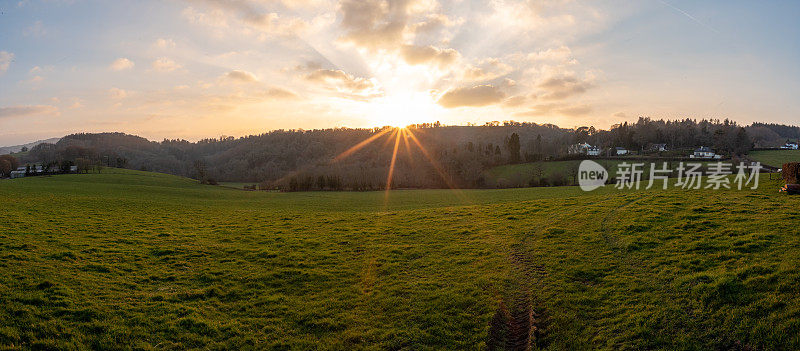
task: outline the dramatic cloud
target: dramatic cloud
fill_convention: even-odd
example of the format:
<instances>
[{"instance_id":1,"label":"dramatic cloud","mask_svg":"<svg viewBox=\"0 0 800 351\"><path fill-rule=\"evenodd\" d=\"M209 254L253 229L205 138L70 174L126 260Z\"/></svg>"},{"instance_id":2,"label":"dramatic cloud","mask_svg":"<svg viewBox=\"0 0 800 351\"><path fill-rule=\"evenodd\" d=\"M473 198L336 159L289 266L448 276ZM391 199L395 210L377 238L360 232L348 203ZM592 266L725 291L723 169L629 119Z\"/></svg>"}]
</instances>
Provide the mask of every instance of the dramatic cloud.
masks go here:
<instances>
[{"instance_id":1,"label":"dramatic cloud","mask_svg":"<svg viewBox=\"0 0 800 351\"><path fill-rule=\"evenodd\" d=\"M414 23L410 23L413 15L424 13L431 10L436 3L435 1L417 0L342 0L339 9L342 15L341 26L346 32L342 39L368 49L395 48L404 41L404 35L414 33ZM420 22L419 27L428 22Z\"/></svg>"},{"instance_id":2,"label":"dramatic cloud","mask_svg":"<svg viewBox=\"0 0 800 351\"><path fill-rule=\"evenodd\" d=\"M496 87L489 85L481 85L472 87L454 89L446 92L437 102L442 106L448 108L465 107L463 106L478 107L499 103L504 99L506 95Z\"/></svg>"},{"instance_id":3,"label":"dramatic cloud","mask_svg":"<svg viewBox=\"0 0 800 351\"><path fill-rule=\"evenodd\" d=\"M126 58L118 58L110 65L110 69L114 70L115 71L120 71L130 69L134 67L134 62Z\"/></svg>"},{"instance_id":4,"label":"dramatic cloud","mask_svg":"<svg viewBox=\"0 0 800 351\"><path fill-rule=\"evenodd\" d=\"M161 57L163 58L159 58L152 62L152 68L160 72L171 72L176 70L182 68L182 66L174 61L165 57Z\"/></svg>"},{"instance_id":5,"label":"dramatic cloud","mask_svg":"<svg viewBox=\"0 0 800 351\"><path fill-rule=\"evenodd\" d=\"M414 65L429 63L433 63L441 67L446 67L457 61L460 56L456 50L452 49L441 49L431 46L422 46L404 45L401 50L402 55L407 63Z\"/></svg>"},{"instance_id":6,"label":"dramatic cloud","mask_svg":"<svg viewBox=\"0 0 800 351\"><path fill-rule=\"evenodd\" d=\"M230 81L240 83L250 83L258 81L257 77L253 74L249 72L240 70L235 70L225 73L224 78Z\"/></svg>"},{"instance_id":7,"label":"dramatic cloud","mask_svg":"<svg viewBox=\"0 0 800 351\"><path fill-rule=\"evenodd\" d=\"M1 75L7 71L10 65L14 58L14 54L9 52L4 51L0 51L0 75Z\"/></svg>"},{"instance_id":8,"label":"dramatic cloud","mask_svg":"<svg viewBox=\"0 0 800 351\"><path fill-rule=\"evenodd\" d=\"M7 118L20 117L34 115L57 115L59 112L58 108L48 105L29 105L27 106L22 106L0 107L0 118Z\"/></svg>"}]
</instances>

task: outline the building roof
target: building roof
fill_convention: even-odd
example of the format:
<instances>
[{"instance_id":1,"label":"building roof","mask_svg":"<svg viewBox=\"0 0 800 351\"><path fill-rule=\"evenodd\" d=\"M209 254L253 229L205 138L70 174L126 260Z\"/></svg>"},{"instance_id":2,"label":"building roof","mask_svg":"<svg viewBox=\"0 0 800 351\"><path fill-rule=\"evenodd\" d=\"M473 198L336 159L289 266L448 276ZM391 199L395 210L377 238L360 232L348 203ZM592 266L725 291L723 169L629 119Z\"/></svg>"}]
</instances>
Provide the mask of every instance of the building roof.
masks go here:
<instances>
[{"instance_id":1,"label":"building roof","mask_svg":"<svg viewBox=\"0 0 800 351\"><path fill-rule=\"evenodd\" d=\"M703 146L695 150L695 152L704 152L713 153L713 149L712 151L709 147Z\"/></svg>"},{"instance_id":2,"label":"building roof","mask_svg":"<svg viewBox=\"0 0 800 351\"><path fill-rule=\"evenodd\" d=\"M626 150L626 148L622 147L617 147L614 149L619 150Z\"/></svg>"}]
</instances>

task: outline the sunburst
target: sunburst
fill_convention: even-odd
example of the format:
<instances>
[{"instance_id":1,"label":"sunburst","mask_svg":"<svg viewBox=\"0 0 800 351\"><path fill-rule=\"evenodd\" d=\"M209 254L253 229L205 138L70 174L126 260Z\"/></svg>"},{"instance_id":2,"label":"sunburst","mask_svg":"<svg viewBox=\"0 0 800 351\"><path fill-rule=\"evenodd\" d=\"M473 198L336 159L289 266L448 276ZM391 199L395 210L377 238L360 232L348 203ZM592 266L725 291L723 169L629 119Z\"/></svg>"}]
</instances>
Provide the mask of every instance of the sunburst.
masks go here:
<instances>
[{"instance_id":1,"label":"sunburst","mask_svg":"<svg viewBox=\"0 0 800 351\"><path fill-rule=\"evenodd\" d=\"M439 176L451 190L455 191L459 198L466 200L460 190L452 179L415 134L413 126L408 127L387 127L336 156L333 160L335 162L341 161L361 149L385 136L384 147L393 142L392 154L385 186L386 199L388 200L389 193L392 189L394 176L397 163L397 159L401 141L403 142L405 151L409 161L413 164L415 161L412 157L412 145L416 147L424 157L427 162L432 166ZM417 129L417 132L422 132L422 130ZM407 140L410 139L411 143Z\"/></svg>"}]
</instances>

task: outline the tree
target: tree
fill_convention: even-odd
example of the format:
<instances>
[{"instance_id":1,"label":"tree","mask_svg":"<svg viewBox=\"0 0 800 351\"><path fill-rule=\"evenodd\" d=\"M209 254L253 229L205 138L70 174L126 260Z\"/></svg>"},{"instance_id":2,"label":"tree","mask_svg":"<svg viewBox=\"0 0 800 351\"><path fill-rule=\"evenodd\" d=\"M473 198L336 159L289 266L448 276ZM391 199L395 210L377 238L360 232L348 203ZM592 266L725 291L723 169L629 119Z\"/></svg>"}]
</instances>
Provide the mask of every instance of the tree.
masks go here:
<instances>
[{"instance_id":1,"label":"tree","mask_svg":"<svg viewBox=\"0 0 800 351\"><path fill-rule=\"evenodd\" d=\"M75 163L78 169L77 168L78 173L87 173L91 169L93 165L91 160L84 158L76 158Z\"/></svg>"},{"instance_id":2,"label":"tree","mask_svg":"<svg viewBox=\"0 0 800 351\"><path fill-rule=\"evenodd\" d=\"M19 162L17 158L13 156L9 155L2 155L0 158L0 175L6 176L10 176L11 171L16 170L19 166Z\"/></svg>"},{"instance_id":3,"label":"tree","mask_svg":"<svg viewBox=\"0 0 800 351\"><path fill-rule=\"evenodd\" d=\"M202 185L207 183L207 172L206 167L204 162L200 160L195 160L193 164L196 177L196 179L200 181Z\"/></svg>"},{"instance_id":4,"label":"tree","mask_svg":"<svg viewBox=\"0 0 800 351\"><path fill-rule=\"evenodd\" d=\"M509 163L515 164L520 162L520 141L518 133L512 133L509 138L506 146L510 154L509 157Z\"/></svg>"},{"instance_id":5,"label":"tree","mask_svg":"<svg viewBox=\"0 0 800 351\"><path fill-rule=\"evenodd\" d=\"M736 134L734 141L734 151L736 155L742 155L748 152L752 148L753 144L745 128L740 127Z\"/></svg>"}]
</instances>

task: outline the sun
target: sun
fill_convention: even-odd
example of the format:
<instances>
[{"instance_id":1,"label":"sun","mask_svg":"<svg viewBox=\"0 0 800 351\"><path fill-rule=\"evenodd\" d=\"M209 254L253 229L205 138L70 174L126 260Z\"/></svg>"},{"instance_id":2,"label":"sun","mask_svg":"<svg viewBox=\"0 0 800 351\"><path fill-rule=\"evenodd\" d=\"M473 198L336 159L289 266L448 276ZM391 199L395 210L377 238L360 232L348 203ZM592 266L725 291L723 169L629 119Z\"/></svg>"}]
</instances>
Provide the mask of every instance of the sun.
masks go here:
<instances>
[{"instance_id":1,"label":"sun","mask_svg":"<svg viewBox=\"0 0 800 351\"><path fill-rule=\"evenodd\" d=\"M405 127L414 124L435 122L442 112L441 107L434 102L429 94L425 93L399 93L385 96L370 102L369 114L368 119L375 125L382 126Z\"/></svg>"}]
</instances>

